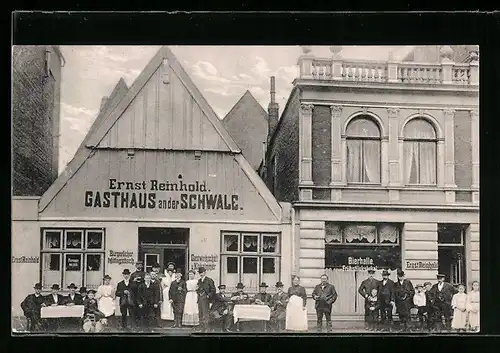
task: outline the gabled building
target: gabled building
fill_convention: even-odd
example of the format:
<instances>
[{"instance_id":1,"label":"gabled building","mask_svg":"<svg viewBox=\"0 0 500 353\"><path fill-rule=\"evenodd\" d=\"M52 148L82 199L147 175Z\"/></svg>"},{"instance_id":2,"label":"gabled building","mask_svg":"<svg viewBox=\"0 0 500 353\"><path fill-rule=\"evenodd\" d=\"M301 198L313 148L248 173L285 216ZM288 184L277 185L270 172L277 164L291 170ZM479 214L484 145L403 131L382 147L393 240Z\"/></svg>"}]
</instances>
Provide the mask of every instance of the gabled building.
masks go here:
<instances>
[{"instance_id":1,"label":"gabled building","mask_svg":"<svg viewBox=\"0 0 500 353\"><path fill-rule=\"evenodd\" d=\"M448 46L439 47L439 60L433 63L389 60L385 62L355 61L341 57L341 47L331 47L332 57L316 58L309 47L303 47L304 53L298 60L299 74L270 141L260 173L278 201L292 202L293 252L292 272L299 274L309 296L323 273L328 274L339 295L333 311L338 319L362 319L364 301L357 291L369 268L376 268L379 279L382 268L390 270L394 279L396 269L402 269L414 284L435 280L438 272L446 275L446 280L454 284L465 283L469 286L473 280L479 279L479 68L477 51L468 52L468 63L457 63L452 60L455 51ZM309 314L314 314L313 300L309 300Z\"/></svg>"},{"instance_id":2,"label":"gabled building","mask_svg":"<svg viewBox=\"0 0 500 353\"><path fill-rule=\"evenodd\" d=\"M94 289L100 284L104 274L109 274L116 285L124 268L133 270L136 260L143 260L148 271L156 261L163 267L171 260L184 276L190 268L206 267L208 276L234 290L238 282L243 282L248 292L257 292L260 282L290 284L291 253L289 207L278 203L241 152L212 109L169 49L163 46L129 88L120 81L107 101L76 154L63 172L39 200L15 198L13 204L12 247L12 271L18 275L12 277L12 315L20 314L19 302L30 292L34 283L41 282L45 291L54 283L65 289L69 283Z\"/></svg>"}]
</instances>

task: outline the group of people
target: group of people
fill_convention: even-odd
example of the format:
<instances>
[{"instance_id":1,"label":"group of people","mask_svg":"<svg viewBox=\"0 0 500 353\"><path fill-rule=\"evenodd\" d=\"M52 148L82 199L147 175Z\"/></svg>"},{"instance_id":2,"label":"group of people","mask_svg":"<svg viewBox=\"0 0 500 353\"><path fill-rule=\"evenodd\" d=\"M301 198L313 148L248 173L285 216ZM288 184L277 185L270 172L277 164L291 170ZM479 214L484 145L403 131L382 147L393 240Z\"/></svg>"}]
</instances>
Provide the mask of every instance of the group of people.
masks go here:
<instances>
[{"instance_id":1,"label":"group of people","mask_svg":"<svg viewBox=\"0 0 500 353\"><path fill-rule=\"evenodd\" d=\"M360 286L358 292L365 300L365 325L368 330L381 330L385 331L393 329L393 313L397 312L401 326L401 330L406 331L410 329L411 310L416 309L419 324L417 329L433 331L441 330L472 331L479 331L479 282L473 282L471 291L466 294L466 287L462 283L456 287L445 281L445 275L441 274L436 275L438 282L434 284L428 282L414 286L410 280L406 279L404 271L398 269L397 274L398 280L395 282L389 279L390 273L386 270L382 270L382 281L373 278L374 269L368 270L369 278L363 281Z\"/></svg>"}]
</instances>

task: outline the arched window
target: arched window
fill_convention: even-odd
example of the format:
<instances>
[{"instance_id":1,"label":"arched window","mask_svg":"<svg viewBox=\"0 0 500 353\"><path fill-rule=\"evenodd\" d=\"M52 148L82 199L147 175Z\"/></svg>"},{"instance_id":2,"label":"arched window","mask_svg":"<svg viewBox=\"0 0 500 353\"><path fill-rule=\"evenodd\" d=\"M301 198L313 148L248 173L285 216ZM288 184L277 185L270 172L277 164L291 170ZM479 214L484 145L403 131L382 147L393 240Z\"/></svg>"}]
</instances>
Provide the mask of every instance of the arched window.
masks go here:
<instances>
[{"instance_id":1,"label":"arched window","mask_svg":"<svg viewBox=\"0 0 500 353\"><path fill-rule=\"evenodd\" d=\"M404 129L404 176L405 184L409 185L413 184L430 185L435 185L437 177L436 162L436 157L437 143L436 132L434 128L426 119L419 118L408 121Z\"/></svg>"},{"instance_id":2,"label":"arched window","mask_svg":"<svg viewBox=\"0 0 500 353\"><path fill-rule=\"evenodd\" d=\"M360 117L351 121L347 127L346 133L347 151L347 183L380 183L381 177L381 134L378 126L370 117Z\"/></svg>"}]
</instances>

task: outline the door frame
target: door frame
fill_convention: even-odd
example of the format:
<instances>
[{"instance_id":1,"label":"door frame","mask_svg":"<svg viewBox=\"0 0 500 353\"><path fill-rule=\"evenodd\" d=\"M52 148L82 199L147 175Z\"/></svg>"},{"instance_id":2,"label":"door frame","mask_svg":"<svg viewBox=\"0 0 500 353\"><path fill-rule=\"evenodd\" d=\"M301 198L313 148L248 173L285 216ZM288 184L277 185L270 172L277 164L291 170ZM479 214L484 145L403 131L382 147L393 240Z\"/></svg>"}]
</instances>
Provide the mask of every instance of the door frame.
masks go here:
<instances>
[{"instance_id":1,"label":"door frame","mask_svg":"<svg viewBox=\"0 0 500 353\"><path fill-rule=\"evenodd\" d=\"M151 244L145 243L147 244L139 244L139 254L141 252L144 263L144 267L146 271L146 265L145 258L146 254L155 254L159 255L159 262L162 266L163 262L163 257L164 255L163 250L168 249L180 249L184 250L186 254L185 265L185 272L189 271L189 248L188 244Z\"/></svg>"}]
</instances>

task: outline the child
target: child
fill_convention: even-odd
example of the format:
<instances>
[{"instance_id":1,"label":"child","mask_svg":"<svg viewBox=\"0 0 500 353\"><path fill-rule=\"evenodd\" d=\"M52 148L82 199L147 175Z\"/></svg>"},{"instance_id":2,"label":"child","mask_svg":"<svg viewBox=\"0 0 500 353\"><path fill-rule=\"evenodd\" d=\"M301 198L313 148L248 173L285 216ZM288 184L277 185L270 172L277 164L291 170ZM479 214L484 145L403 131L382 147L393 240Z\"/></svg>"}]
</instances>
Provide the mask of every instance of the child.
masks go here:
<instances>
[{"instance_id":1,"label":"child","mask_svg":"<svg viewBox=\"0 0 500 353\"><path fill-rule=\"evenodd\" d=\"M462 283L458 287L458 293L454 294L452 301L453 317L451 325L452 329L456 329L458 332L465 331L467 322L467 296L465 293L465 287Z\"/></svg>"},{"instance_id":2,"label":"child","mask_svg":"<svg viewBox=\"0 0 500 353\"><path fill-rule=\"evenodd\" d=\"M413 298L413 302L416 307L418 311L418 313L419 325L421 329L424 328L424 317L426 313L427 309L427 305L426 294L424 291L424 289L423 285L417 284L419 285L416 285L417 292L415 294Z\"/></svg>"},{"instance_id":3,"label":"child","mask_svg":"<svg viewBox=\"0 0 500 353\"><path fill-rule=\"evenodd\" d=\"M377 325L378 321L379 311L380 308L379 303L378 292L376 288L372 288L371 292L366 301L366 307L365 309L367 313L368 311L368 328L371 332L371 330L376 330L378 329Z\"/></svg>"},{"instance_id":4,"label":"child","mask_svg":"<svg viewBox=\"0 0 500 353\"><path fill-rule=\"evenodd\" d=\"M472 289L467 295L467 307L469 324L471 331L479 332L479 325L480 321L479 312L480 299L479 288L479 282L475 280L472 284Z\"/></svg>"},{"instance_id":5,"label":"child","mask_svg":"<svg viewBox=\"0 0 500 353\"><path fill-rule=\"evenodd\" d=\"M87 297L84 303L84 321L83 328L85 332L102 332L105 326L107 326L107 320L102 312L98 310L98 304L95 298L95 291L90 289L87 293Z\"/></svg>"}]
</instances>

